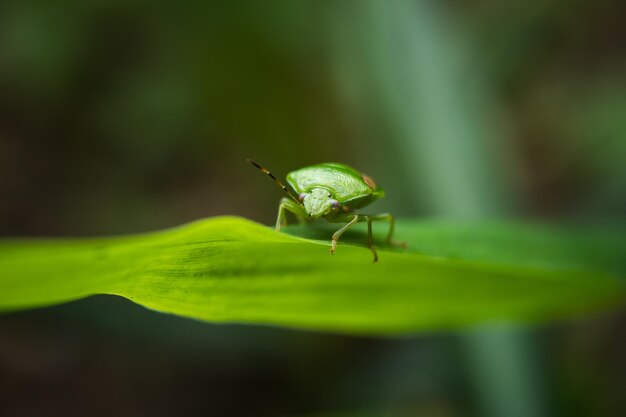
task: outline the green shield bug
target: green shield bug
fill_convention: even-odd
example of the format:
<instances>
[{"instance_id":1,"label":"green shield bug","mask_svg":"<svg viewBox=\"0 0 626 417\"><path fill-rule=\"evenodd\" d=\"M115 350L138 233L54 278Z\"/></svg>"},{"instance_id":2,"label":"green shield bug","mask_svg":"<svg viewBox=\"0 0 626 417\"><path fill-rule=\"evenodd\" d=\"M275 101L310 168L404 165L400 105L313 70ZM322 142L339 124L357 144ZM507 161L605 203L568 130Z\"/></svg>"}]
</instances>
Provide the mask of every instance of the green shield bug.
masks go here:
<instances>
[{"instance_id":1,"label":"green shield bug","mask_svg":"<svg viewBox=\"0 0 626 417\"><path fill-rule=\"evenodd\" d=\"M324 163L303 168L289 173L286 178L294 193L268 170L248 158L248 162L273 179L276 184L286 192L289 197L281 198L276 223L277 232L286 222L286 212L292 212L302 223L308 219L316 219L323 218L330 222L346 223L332 235L330 253L334 254L340 236L353 225L358 222L367 222L368 230L368 245L374 257L373 261L377 262L378 258L372 239L372 222L382 220L390 222L386 242L404 247L404 243L392 241L395 223L394 217L388 213L374 215L356 214L356 210L368 205L384 196L384 191L368 176L344 164L336 163Z\"/></svg>"}]
</instances>

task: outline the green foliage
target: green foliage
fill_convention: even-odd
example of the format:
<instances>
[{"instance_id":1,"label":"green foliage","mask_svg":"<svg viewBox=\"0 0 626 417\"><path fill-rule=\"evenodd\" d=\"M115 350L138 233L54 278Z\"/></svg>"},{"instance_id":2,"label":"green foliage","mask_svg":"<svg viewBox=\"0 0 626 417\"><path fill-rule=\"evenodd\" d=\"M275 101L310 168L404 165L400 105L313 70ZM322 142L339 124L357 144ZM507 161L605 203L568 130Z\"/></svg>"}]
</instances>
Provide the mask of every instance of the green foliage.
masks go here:
<instances>
[{"instance_id":1,"label":"green foliage","mask_svg":"<svg viewBox=\"0 0 626 417\"><path fill-rule=\"evenodd\" d=\"M218 217L159 232L125 237L55 240L6 240L0 243L0 310L7 311L55 304L101 293L120 295L151 309L214 322L257 323L345 332L376 334L451 328L488 320L540 321L584 313L621 304L626 293L621 279L626 269L622 256L623 234L615 229L574 231L519 224L457 224L440 221L399 221L398 238L409 242L409 250L394 249L379 243L380 263L372 264L370 251L359 245L366 240L362 228L346 235L334 257L327 250L332 225L317 227L292 226L286 234L238 217ZM377 224L377 237L383 236L385 227Z\"/></svg>"}]
</instances>

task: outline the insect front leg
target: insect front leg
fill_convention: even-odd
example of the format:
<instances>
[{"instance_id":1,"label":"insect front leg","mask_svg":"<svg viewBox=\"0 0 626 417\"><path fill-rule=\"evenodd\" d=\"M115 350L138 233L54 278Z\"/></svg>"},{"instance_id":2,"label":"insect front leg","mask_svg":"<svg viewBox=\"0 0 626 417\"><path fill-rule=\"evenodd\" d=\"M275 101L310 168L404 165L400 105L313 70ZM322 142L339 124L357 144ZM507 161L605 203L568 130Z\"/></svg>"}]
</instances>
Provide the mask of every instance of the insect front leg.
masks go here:
<instances>
[{"instance_id":1,"label":"insect front leg","mask_svg":"<svg viewBox=\"0 0 626 417\"><path fill-rule=\"evenodd\" d=\"M354 215L350 221L345 225L334 233L332 236L331 244L331 248L329 249L329 253L333 254L336 250L339 237L349 228L355 223L359 220L360 215Z\"/></svg>"},{"instance_id":2,"label":"insect front leg","mask_svg":"<svg viewBox=\"0 0 626 417\"><path fill-rule=\"evenodd\" d=\"M282 226L286 225L286 212L288 211L292 213L297 217L299 222L303 224L306 214L301 206L288 198L285 197L281 199L278 211L278 214L275 228L278 232Z\"/></svg>"},{"instance_id":3,"label":"insect front leg","mask_svg":"<svg viewBox=\"0 0 626 417\"><path fill-rule=\"evenodd\" d=\"M352 215L347 218L351 218L349 222L333 234L331 242L331 247L328 252L332 254L336 251L339 237L348 229L354 224L358 222L366 221L368 225L368 246L372 252L373 256L373 262L377 262L378 258L376 251L373 245L372 230L371 224L372 220L370 216L364 215Z\"/></svg>"}]
</instances>

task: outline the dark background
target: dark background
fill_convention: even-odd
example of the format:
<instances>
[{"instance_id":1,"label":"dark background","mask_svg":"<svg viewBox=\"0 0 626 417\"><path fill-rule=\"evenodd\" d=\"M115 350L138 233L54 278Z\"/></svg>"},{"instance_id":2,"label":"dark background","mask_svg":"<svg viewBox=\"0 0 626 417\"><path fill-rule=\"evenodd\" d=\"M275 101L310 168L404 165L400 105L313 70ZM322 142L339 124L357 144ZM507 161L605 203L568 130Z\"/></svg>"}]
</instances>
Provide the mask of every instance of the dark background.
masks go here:
<instances>
[{"instance_id":1,"label":"dark background","mask_svg":"<svg viewBox=\"0 0 626 417\"><path fill-rule=\"evenodd\" d=\"M234 214L273 224L280 191L243 161L251 156L281 176L304 165L326 161L346 162L370 174L387 190L387 197L373 208L406 217L493 218L516 216L569 223L623 220L626 206L626 75L624 7L620 1L532 0L523 2L475 1L228 1L219 2L75 1L12 1L0 3L0 236L87 236L131 233L165 228L207 216ZM626 411L625 315L620 313L583 317L533 328L507 323L490 323L461 331L388 339L366 338L243 325L215 325L154 313L119 298L100 296L66 305L0 316L0 416L28 415L411 416L620 416Z\"/></svg>"}]
</instances>

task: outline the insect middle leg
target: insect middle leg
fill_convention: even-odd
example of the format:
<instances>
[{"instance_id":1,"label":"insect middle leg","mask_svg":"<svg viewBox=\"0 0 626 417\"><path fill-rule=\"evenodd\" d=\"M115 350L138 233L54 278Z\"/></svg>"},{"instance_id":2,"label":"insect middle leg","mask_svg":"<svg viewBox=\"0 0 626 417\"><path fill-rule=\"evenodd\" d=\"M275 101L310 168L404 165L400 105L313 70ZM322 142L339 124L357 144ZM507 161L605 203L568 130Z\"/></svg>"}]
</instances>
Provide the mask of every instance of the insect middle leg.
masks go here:
<instances>
[{"instance_id":1,"label":"insect middle leg","mask_svg":"<svg viewBox=\"0 0 626 417\"><path fill-rule=\"evenodd\" d=\"M275 228L278 232L282 226L286 225L286 211L293 213L297 218L300 223L305 222L306 214L303 208L291 199L285 197L281 199L278 211L278 214Z\"/></svg>"},{"instance_id":2,"label":"insect middle leg","mask_svg":"<svg viewBox=\"0 0 626 417\"><path fill-rule=\"evenodd\" d=\"M398 241L392 238L394 233L395 227L395 219L393 215L389 213L385 213L377 215L370 216L372 221L389 221L389 230L386 238L386 242L394 246L405 247L408 245L404 242Z\"/></svg>"}]
</instances>

